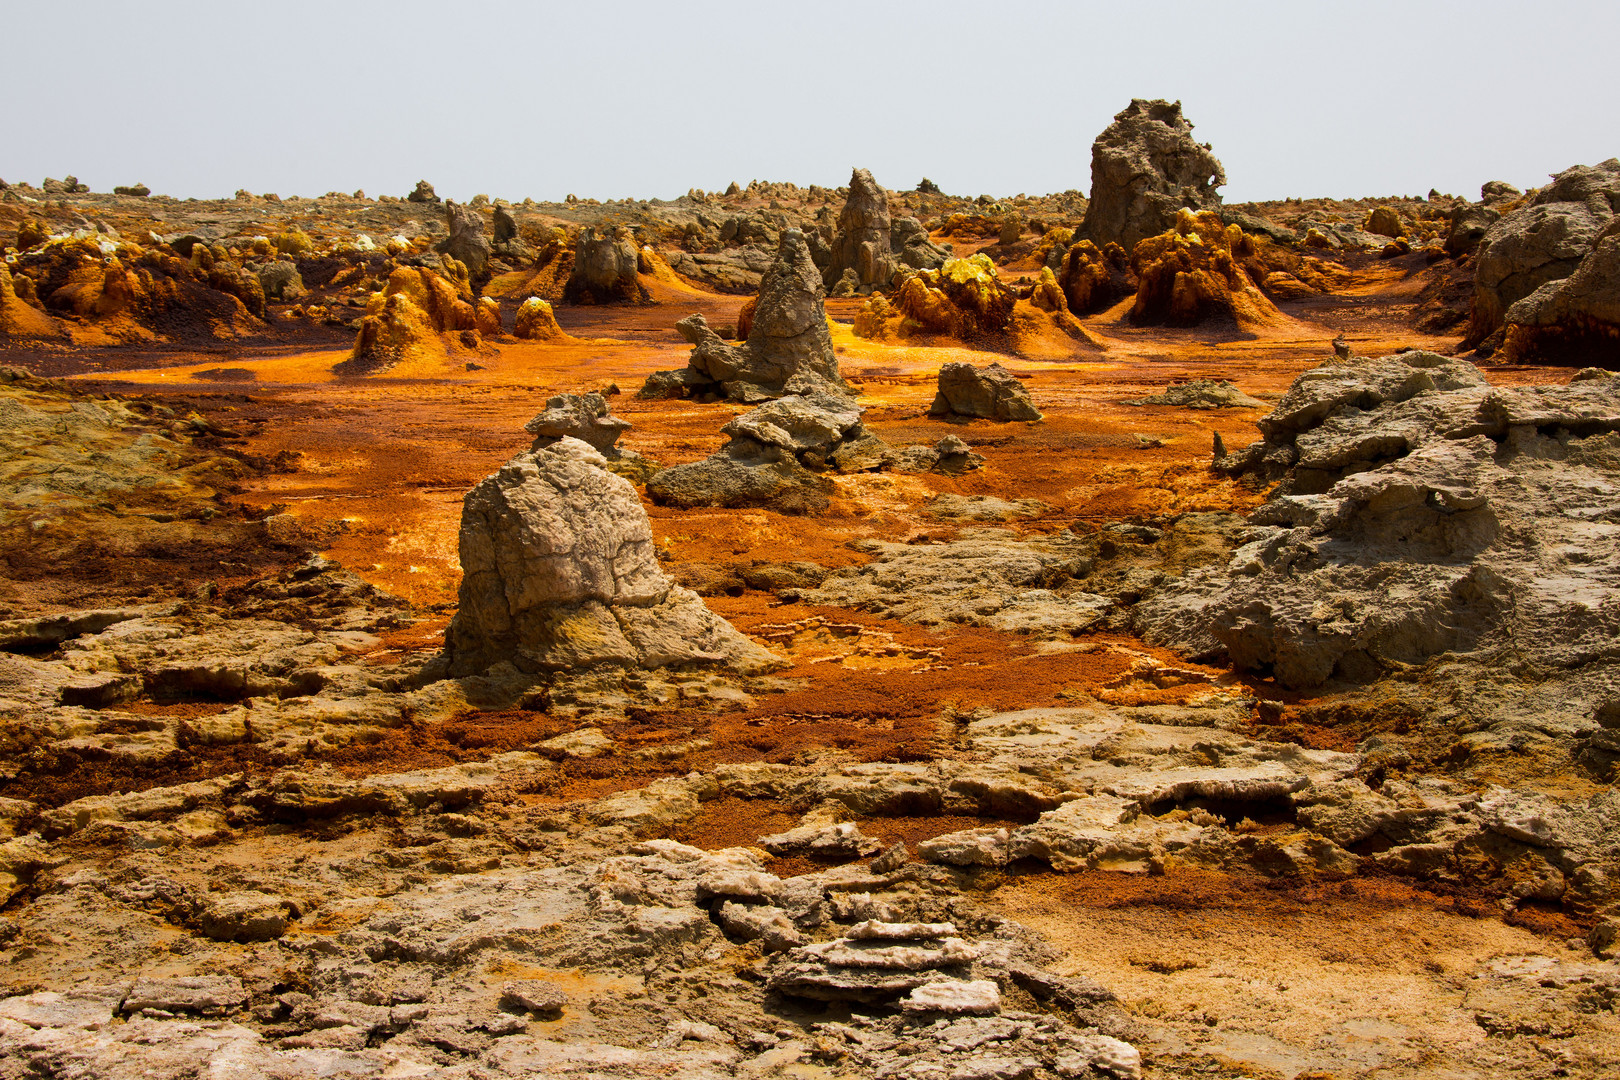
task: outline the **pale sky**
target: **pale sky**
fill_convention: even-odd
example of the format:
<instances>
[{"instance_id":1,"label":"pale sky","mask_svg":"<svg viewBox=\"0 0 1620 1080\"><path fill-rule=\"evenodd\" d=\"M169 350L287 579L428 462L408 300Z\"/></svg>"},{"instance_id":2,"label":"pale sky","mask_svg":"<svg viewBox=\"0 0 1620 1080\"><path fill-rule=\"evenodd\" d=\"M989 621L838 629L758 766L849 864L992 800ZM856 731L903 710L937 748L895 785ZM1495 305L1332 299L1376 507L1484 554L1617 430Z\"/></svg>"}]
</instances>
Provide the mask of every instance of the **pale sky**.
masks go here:
<instances>
[{"instance_id":1,"label":"pale sky","mask_svg":"<svg viewBox=\"0 0 1620 1080\"><path fill-rule=\"evenodd\" d=\"M1620 156L1619 2L1582 2L1120 2L695 2L544 3L389 0L0 1L6 96L0 108L0 178L33 182L73 173L97 191L141 181L170 196L229 197L236 189L313 196L334 190L403 195L422 177L447 198L670 197L756 178L838 186L861 164L889 188L910 189L925 174L955 195L1090 191L1090 143L1131 97L1180 99L1200 141L1211 142L1229 177L1226 200L1477 192L1491 178L1532 187L1560 168Z\"/></svg>"}]
</instances>

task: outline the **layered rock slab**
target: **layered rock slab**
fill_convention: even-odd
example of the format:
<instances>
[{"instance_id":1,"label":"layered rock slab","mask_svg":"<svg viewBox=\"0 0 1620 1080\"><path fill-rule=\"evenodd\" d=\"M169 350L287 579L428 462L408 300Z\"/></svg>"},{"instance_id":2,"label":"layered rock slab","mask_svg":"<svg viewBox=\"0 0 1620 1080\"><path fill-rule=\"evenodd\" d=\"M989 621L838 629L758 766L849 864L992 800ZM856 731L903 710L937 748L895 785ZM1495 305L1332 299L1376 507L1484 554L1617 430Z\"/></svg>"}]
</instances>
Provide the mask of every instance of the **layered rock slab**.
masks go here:
<instances>
[{"instance_id":1,"label":"layered rock slab","mask_svg":"<svg viewBox=\"0 0 1620 1080\"><path fill-rule=\"evenodd\" d=\"M1481 663L1510 655L1519 675L1577 671L1590 682L1615 663L1620 562L1620 382L1599 372L1566 386L1490 387L1471 364L1424 353L1408 353L1376 361L1319 368L1301 375L1260 427L1265 439L1216 463L1222 471L1281 480L1275 497L1251 515L1251 528L1226 569L1195 571L1138 607L1138 628L1147 638L1197 655L1223 653L1241 667L1266 667L1287 687L1313 687L1335 677L1358 683L1450 653Z\"/></svg>"}]
</instances>

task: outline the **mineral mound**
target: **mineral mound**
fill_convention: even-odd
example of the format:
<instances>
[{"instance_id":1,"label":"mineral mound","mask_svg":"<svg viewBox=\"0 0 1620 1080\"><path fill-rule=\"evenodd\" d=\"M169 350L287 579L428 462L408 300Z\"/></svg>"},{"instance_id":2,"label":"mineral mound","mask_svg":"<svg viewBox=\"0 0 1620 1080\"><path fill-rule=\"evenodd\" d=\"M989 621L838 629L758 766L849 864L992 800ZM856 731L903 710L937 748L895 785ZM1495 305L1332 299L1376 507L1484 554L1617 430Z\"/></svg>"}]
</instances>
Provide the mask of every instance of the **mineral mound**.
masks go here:
<instances>
[{"instance_id":1,"label":"mineral mound","mask_svg":"<svg viewBox=\"0 0 1620 1080\"><path fill-rule=\"evenodd\" d=\"M383 291L371 295L350 358L333 367L334 372L343 376L377 374L393 370L403 364L423 365L434 371L458 349L478 350L477 313L466 288L425 267L404 266L393 270Z\"/></svg>"},{"instance_id":2,"label":"mineral mound","mask_svg":"<svg viewBox=\"0 0 1620 1080\"><path fill-rule=\"evenodd\" d=\"M993 263L982 253L969 258L948 260L937 270L922 270L905 279L896 296L895 306L899 313L923 331L944 334L968 341L1004 335L1011 323L1017 296L998 276Z\"/></svg>"},{"instance_id":3,"label":"mineral mound","mask_svg":"<svg viewBox=\"0 0 1620 1080\"><path fill-rule=\"evenodd\" d=\"M1272 324L1283 318L1280 311L1256 284L1242 263L1256 254L1254 243L1237 225L1225 225L1217 214L1208 211L1197 213L1184 209L1177 212L1173 229L1138 243L1132 254L1132 266L1139 283L1130 319L1140 324L1193 325L1211 318L1229 320L1244 330Z\"/></svg>"}]
</instances>

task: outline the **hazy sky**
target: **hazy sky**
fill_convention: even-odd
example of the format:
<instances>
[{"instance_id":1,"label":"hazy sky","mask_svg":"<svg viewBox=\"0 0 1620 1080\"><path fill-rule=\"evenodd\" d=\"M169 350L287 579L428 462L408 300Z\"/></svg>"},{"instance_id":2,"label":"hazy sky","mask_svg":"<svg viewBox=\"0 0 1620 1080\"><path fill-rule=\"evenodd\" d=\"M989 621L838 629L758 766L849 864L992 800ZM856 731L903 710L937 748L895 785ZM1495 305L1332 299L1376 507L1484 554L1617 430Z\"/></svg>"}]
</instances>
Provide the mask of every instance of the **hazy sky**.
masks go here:
<instances>
[{"instance_id":1,"label":"hazy sky","mask_svg":"<svg viewBox=\"0 0 1620 1080\"><path fill-rule=\"evenodd\" d=\"M313 196L332 190L404 194L420 176L451 198L669 197L755 178L839 186L858 163L891 188L910 188L925 174L953 194L1089 191L1091 141L1132 97L1176 99L1227 168L1227 201L1319 195L1477 194L1490 178L1532 187L1560 168L1620 155L1620 82L1612 52L1620 38L1620 2L1124 2L729 2L424 3L417 0L147 0L143 2L0 0L7 98L0 110L0 178L33 182L72 173L98 191L139 181L172 196L227 197L238 188Z\"/></svg>"}]
</instances>

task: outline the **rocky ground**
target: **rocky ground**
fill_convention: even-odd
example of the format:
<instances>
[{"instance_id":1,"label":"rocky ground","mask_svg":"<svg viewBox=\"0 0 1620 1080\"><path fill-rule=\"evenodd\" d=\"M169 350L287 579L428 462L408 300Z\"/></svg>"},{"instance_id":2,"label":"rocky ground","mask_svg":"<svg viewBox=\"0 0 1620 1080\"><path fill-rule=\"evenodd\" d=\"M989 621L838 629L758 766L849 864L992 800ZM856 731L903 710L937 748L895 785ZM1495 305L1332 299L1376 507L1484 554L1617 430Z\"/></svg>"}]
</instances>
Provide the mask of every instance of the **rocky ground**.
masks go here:
<instances>
[{"instance_id":1,"label":"rocky ground","mask_svg":"<svg viewBox=\"0 0 1620 1080\"><path fill-rule=\"evenodd\" d=\"M0 762L0 1076L868 1076L889 1078L1609 1076L1620 1047L1620 741L1614 531L1620 524L1620 398L1610 335L1611 163L1568 171L1542 192L1223 206L1219 163L1169 104L1136 102L1098 139L1093 198L887 193L862 169L840 190L760 183L668 201L438 204L431 193L189 201L18 184L0 188L0 231L18 233L0 288ZM1535 246L1555 216L1576 248Z\"/></svg>"}]
</instances>

